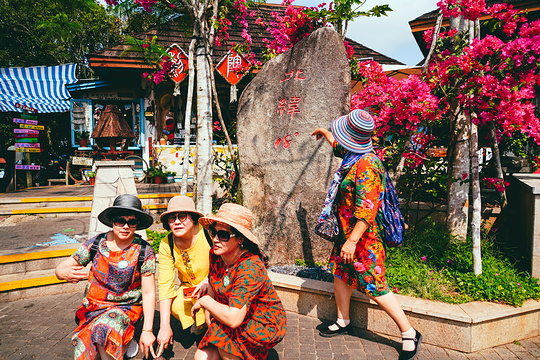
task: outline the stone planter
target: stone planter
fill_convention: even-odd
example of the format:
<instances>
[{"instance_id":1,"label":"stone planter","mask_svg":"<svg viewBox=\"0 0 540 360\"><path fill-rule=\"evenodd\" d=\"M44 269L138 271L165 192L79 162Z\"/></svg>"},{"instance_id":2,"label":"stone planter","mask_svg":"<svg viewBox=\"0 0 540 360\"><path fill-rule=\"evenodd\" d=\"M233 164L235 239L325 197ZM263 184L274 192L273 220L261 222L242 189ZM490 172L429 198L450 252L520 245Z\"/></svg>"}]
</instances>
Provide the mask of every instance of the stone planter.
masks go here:
<instances>
[{"instance_id":1,"label":"stone planter","mask_svg":"<svg viewBox=\"0 0 540 360\"><path fill-rule=\"evenodd\" d=\"M485 302L472 302L458 305L396 295L411 324L424 335L424 343L468 353L539 335L540 302L533 300L526 301L522 307L517 307ZM283 303L285 310L333 322L337 316L332 283L325 282L269 272L270 278ZM371 300L354 290L351 301L351 321L354 326L400 339L400 334L397 327L388 315Z\"/></svg>"}]
</instances>

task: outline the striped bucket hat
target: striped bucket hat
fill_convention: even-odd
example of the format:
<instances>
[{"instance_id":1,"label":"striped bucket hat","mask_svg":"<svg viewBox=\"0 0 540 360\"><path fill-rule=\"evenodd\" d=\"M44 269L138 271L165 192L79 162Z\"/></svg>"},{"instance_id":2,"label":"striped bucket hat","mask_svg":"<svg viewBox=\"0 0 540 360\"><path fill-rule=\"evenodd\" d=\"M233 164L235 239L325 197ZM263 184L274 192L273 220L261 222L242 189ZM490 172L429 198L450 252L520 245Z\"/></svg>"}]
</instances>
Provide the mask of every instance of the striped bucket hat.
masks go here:
<instances>
[{"instance_id":1,"label":"striped bucket hat","mask_svg":"<svg viewBox=\"0 0 540 360\"><path fill-rule=\"evenodd\" d=\"M371 138L374 128L374 121L370 114L366 111L357 109L352 111L347 115L336 118L331 125L331 131L335 139L341 146L350 151L356 153L368 153L373 151L373 147Z\"/></svg>"}]
</instances>

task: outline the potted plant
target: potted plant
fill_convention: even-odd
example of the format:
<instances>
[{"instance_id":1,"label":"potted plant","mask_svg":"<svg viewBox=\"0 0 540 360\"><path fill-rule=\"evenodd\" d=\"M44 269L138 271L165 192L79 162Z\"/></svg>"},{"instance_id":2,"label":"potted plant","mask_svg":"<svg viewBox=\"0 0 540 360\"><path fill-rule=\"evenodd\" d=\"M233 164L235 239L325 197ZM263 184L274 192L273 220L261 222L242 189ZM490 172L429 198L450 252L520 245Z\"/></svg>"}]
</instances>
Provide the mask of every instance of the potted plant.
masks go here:
<instances>
[{"instance_id":1,"label":"potted plant","mask_svg":"<svg viewBox=\"0 0 540 360\"><path fill-rule=\"evenodd\" d=\"M174 181L174 177L176 176L176 172L167 171L165 174L167 181L167 183L173 183Z\"/></svg>"},{"instance_id":2,"label":"potted plant","mask_svg":"<svg viewBox=\"0 0 540 360\"><path fill-rule=\"evenodd\" d=\"M95 183L95 179L96 173L92 171L86 173L86 177L88 178L89 182L90 185L94 185Z\"/></svg>"},{"instance_id":3,"label":"potted plant","mask_svg":"<svg viewBox=\"0 0 540 360\"><path fill-rule=\"evenodd\" d=\"M78 134L78 145L81 147L87 147L89 142L89 132L87 131L83 131L79 133Z\"/></svg>"}]
</instances>

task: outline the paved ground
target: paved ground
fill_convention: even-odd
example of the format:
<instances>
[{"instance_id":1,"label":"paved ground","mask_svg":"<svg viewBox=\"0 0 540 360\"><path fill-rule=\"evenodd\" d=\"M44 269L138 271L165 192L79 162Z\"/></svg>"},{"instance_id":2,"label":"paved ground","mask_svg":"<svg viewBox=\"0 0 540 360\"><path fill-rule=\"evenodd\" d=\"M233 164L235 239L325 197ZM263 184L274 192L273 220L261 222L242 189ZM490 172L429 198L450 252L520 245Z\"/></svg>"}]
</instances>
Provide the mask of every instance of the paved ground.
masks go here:
<instances>
[{"instance_id":1,"label":"paved ground","mask_svg":"<svg viewBox=\"0 0 540 360\"><path fill-rule=\"evenodd\" d=\"M57 216L48 214L46 215L13 215L0 218L0 251L5 250L13 250L36 246L36 244L59 244L77 240L84 241L87 237L90 220L90 214L61 214Z\"/></svg>"},{"instance_id":2,"label":"paved ground","mask_svg":"<svg viewBox=\"0 0 540 360\"><path fill-rule=\"evenodd\" d=\"M0 304L0 358L13 360L24 359L60 360L73 358L73 352L70 340L71 333L75 327L74 320L74 313L81 300L82 293L69 293ZM363 330L357 330L355 335L340 336L330 339L319 337L316 327L322 323L317 319L288 312L288 330L285 338L270 355L268 359L300 359L304 360L317 359L397 359L400 345L398 341ZM418 359L483 359L487 360L516 359L540 359L540 336L470 354L465 354L428 345L422 346ZM192 359L195 349L195 344L185 350L180 343L175 342L173 360L184 359ZM143 359L140 353L136 359Z\"/></svg>"}]
</instances>

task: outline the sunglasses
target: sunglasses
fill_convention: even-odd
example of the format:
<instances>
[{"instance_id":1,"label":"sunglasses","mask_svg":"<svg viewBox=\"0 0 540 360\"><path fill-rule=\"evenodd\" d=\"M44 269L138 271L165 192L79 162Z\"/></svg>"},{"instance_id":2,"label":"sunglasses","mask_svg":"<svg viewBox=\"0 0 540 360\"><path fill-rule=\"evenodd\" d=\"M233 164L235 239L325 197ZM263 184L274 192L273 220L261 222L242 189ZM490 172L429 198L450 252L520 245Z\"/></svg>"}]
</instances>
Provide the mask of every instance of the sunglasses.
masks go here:
<instances>
[{"instance_id":1,"label":"sunglasses","mask_svg":"<svg viewBox=\"0 0 540 360\"><path fill-rule=\"evenodd\" d=\"M127 220L123 217L115 217L112 221L113 225L119 227L123 227L127 224L130 228L136 228L139 223L140 222L136 219L131 219Z\"/></svg>"},{"instance_id":2,"label":"sunglasses","mask_svg":"<svg viewBox=\"0 0 540 360\"><path fill-rule=\"evenodd\" d=\"M187 213L183 213L177 213L169 215L168 220L168 222L174 222L178 219L179 221L184 222L187 218Z\"/></svg>"},{"instance_id":3,"label":"sunglasses","mask_svg":"<svg viewBox=\"0 0 540 360\"><path fill-rule=\"evenodd\" d=\"M216 237L216 235L221 242L228 242L232 237L236 236L235 234L224 230L215 231L217 230L214 228L209 228L210 236L211 234L212 239Z\"/></svg>"}]
</instances>

